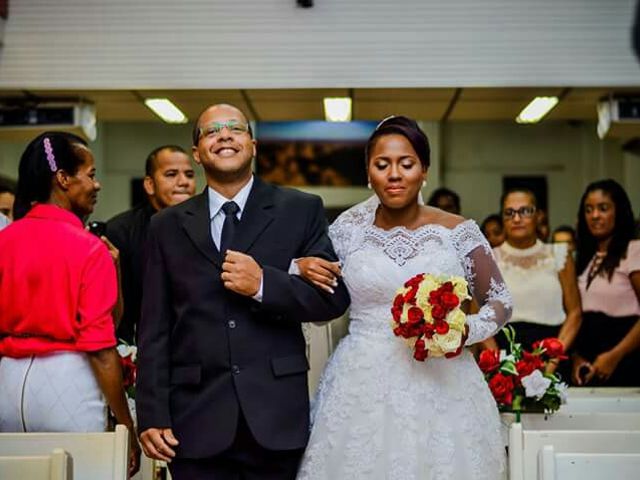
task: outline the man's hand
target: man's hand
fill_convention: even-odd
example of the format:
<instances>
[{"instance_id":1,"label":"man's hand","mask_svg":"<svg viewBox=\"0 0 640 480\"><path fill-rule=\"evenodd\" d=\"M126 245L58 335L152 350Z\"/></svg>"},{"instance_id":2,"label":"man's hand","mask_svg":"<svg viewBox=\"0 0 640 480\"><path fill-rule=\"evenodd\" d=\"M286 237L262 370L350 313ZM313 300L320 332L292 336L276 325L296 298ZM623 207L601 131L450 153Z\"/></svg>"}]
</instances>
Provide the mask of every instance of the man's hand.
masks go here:
<instances>
[{"instance_id":1,"label":"man's hand","mask_svg":"<svg viewBox=\"0 0 640 480\"><path fill-rule=\"evenodd\" d=\"M155 428L149 428L140 434L140 443L146 456L150 458L164 461L170 463L173 458L176 454L172 447L178 446L179 442L174 436L170 428L161 429Z\"/></svg>"},{"instance_id":2,"label":"man's hand","mask_svg":"<svg viewBox=\"0 0 640 480\"><path fill-rule=\"evenodd\" d=\"M221 276L225 289L226 288L241 295L251 297L258 293L262 279L262 269L256 261L251 256L231 250L227 250L224 262L222 266L223 272Z\"/></svg>"}]
</instances>

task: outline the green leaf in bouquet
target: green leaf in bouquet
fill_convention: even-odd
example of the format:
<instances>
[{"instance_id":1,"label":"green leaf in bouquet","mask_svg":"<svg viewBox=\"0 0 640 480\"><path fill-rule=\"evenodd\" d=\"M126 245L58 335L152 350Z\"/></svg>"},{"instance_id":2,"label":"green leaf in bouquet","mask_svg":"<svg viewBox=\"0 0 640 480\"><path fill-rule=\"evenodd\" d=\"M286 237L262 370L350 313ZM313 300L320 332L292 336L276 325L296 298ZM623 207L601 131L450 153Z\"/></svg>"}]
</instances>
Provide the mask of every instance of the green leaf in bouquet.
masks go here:
<instances>
[{"instance_id":1,"label":"green leaf in bouquet","mask_svg":"<svg viewBox=\"0 0 640 480\"><path fill-rule=\"evenodd\" d=\"M547 411L553 412L557 411L560 407L561 403L561 398L555 393L547 392L540 401L544 406Z\"/></svg>"},{"instance_id":2,"label":"green leaf in bouquet","mask_svg":"<svg viewBox=\"0 0 640 480\"><path fill-rule=\"evenodd\" d=\"M503 361L499 369L500 372L512 375L518 375L517 369L515 363L512 361Z\"/></svg>"}]
</instances>

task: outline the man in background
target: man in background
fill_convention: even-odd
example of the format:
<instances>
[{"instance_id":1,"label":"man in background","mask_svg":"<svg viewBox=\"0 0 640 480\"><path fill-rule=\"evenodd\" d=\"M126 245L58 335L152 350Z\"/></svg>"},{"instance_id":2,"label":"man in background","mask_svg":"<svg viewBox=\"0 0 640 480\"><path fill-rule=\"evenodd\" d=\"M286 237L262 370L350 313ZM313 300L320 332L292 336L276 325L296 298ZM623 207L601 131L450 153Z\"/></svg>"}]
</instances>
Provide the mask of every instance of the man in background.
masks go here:
<instances>
[{"instance_id":1,"label":"man in background","mask_svg":"<svg viewBox=\"0 0 640 480\"><path fill-rule=\"evenodd\" d=\"M189 157L181 147L174 145L164 145L153 150L146 159L143 185L147 200L129 210L117 215L107 222L106 236L120 251L122 285L124 304L124 314L116 333L118 338L132 344L136 344L136 329L140 316L143 271L144 245L151 216L159 211L182 202L195 194L195 174Z\"/></svg>"},{"instance_id":2,"label":"man in background","mask_svg":"<svg viewBox=\"0 0 640 480\"><path fill-rule=\"evenodd\" d=\"M455 192L447 188L442 187L435 190L430 197L427 203L429 206L433 206L447 212L459 215L461 212L461 204L459 195Z\"/></svg>"},{"instance_id":3,"label":"man in background","mask_svg":"<svg viewBox=\"0 0 640 480\"><path fill-rule=\"evenodd\" d=\"M14 181L9 179L5 177L0 177L0 213L7 217L9 221L13 221L13 206L15 198L16 185Z\"/></svg>"}]
</instances>

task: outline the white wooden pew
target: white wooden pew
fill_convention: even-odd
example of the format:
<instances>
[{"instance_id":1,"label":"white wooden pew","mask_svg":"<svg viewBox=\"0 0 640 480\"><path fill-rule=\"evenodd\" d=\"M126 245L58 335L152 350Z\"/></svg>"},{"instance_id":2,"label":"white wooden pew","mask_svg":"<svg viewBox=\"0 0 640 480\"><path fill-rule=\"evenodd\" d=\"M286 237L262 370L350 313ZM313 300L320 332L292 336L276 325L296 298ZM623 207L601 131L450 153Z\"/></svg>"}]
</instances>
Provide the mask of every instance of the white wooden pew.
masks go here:
<instances>
[{"instance_id":1,"label":"white wooden pew","mask_svg":"<svg viewBox=\"0 0 640 480\"><path fill-rule=\"evenodd\" d=\"M540 452L539 461L539 480L626 480L637 478L640 474L640 453L557 453L552 445L545 445Z\"/></svg>"},{"instance_id":2,"label":"white wooden pew","mask_svg":"<svg viewBox=\"0 0 640 480\"><path fill-rule=\"evenodd\" d=\"M533 414L522 414L521 421L524 430L640 430L640 413L613 413L607 412L603 413L599 412L593 413L582 412L576 413L569 413L560 411L551 415Z\"/></svg>"},{"instance_id":3,"label":"white wooden pew","mask_svg":"<svg viewBox=\"0 0 640 480\"><path fill-rule=\"evenodd\" d=\"M73 472L71 458L63 449L53 449L52 454L36 456L32 455L24 456L0 456L0 479L57 480L73 480Z\"/></svg>"},{"instance_id":4,"label":"white wooden pew","mask_svg":"<svg viewBox=\"0 0 640 480\"><path fill-rule=\"evenodd\" d=\"M47 455L55 448L62 448L70 454L73 460L73 479L78 480L126 480L129 448L128 429L122 425L117 425L115 432L87 433L45 433L41 432L27 433L0 433L0 454L10 456Z\"/></svg>"},{"instance_id":5,"label":"white wooden pew","mask_svg":"<svg viewBox=\"0 0 640 480\"><path fill-rule=\"evenodd\" d=\"M560 407L559 413L577 413L600 412L633 412L640 413L640 388L594 387L595 388L586 387L570 387L567 392L568 396L567 403Z\"/></svg>"},{"instance_id":6,"label":"white wooden pew","mask_svg":"<svg viewBox=\"0 0 640 480\"><path fill-rule=\"evenodd\" d=\"M546 445L552 445L558 453L640 453L640 431L624 430L524 430L522 424L513 423L510 428L509 435L509 468L510 480L536 480L538 476L538 453Z\"/></svg>"}]
</instances>

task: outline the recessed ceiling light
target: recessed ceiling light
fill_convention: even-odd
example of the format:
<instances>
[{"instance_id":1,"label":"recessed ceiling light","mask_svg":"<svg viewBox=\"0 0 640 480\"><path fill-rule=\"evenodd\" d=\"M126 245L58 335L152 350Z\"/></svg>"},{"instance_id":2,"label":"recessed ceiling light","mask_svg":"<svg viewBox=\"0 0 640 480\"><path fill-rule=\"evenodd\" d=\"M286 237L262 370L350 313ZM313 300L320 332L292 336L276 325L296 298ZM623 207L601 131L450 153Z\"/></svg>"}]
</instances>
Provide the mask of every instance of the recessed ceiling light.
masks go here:
<instances>
[{"instance_id":1,"label":"recessed ceiling light","mask_svg":"<svg viewBox=\"0 0 640 480\"><path fill-rule=\"evenodd\" d=\"M352 115L352 100L348 97L327 97L323 99L326 122L346 122L351 121Z\"/></svg>"},{"instance_id":2,"label":"recessed ceiling light","mask_svg":"<svg viewBox=\"0 0 640 480\"><path fill-rule=\"evenodd\" d=\"M164 121L168 123L181 124L188 122L188 119L180 109L169 100L165 98L149 98L144 101L146 106L149 108Z\"/></svg>"},{"instance_id":3,"label":"recessed ceiling light","mask_svg":"<svg viewBox=\"0 0 640 480\"><path fill-rule=\"evenodd\" d=\"M516 122L522 124L537 123L555 107L559 100L559 98L555 96L551 97L537 97L528 104L520 113L516 118Z\"/></svg>"}]
</instances>

